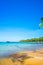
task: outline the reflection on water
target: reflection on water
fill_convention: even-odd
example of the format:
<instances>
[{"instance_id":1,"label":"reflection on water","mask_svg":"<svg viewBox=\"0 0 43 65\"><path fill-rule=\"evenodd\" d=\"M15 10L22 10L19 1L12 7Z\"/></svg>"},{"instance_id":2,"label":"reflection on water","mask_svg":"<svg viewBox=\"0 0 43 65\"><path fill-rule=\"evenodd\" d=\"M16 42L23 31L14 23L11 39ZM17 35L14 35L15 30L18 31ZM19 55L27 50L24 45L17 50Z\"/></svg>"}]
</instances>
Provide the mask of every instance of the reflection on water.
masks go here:
<instances>
[{"instance_id":1,"label":"reflection on water","mask_svg":"<svg viewBox=\"0 0 43 65\"><path fill-rule=\"evenodd\" d=\"M14 43L0 43L0 58L4 56L8 56L7 55L19 52L29 50L36 50L42 48L43 48L43 44L39 43L35 43L37 42L33 43L34 42L29 43L24 43L16 42Z\"/></svg>"}]
</instances>

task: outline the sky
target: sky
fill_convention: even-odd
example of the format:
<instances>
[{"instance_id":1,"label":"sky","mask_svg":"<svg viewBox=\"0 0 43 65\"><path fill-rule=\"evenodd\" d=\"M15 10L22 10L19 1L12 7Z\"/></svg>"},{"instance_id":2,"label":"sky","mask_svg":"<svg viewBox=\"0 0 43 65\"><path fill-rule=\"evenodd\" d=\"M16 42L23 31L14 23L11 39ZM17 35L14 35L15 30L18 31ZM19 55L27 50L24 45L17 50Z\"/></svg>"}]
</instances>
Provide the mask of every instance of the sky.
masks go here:
<instances>
[{"instance_id":1,"label":"sky","mask_svg":"<svg viewBox=\"0 0 43 65\"><path fill-rule=\"evenodd\" d=\"M42 16L43 18L43 0L0 0L0 41L18 41L22 39L28 39L33 38L37 37L35 38L43 36L43 29L39 29L38 26L41 21L42 20L40 20Z\"/></svg>"}]
</instances>

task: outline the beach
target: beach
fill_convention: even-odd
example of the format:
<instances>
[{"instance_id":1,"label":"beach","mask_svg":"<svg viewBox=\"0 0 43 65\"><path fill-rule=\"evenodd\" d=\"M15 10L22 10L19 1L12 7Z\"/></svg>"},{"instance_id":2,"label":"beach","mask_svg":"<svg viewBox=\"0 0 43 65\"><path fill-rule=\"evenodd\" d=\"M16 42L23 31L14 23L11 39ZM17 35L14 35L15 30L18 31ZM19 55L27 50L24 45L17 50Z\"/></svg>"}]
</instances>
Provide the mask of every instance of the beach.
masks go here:
<instances>
[{"instance_id":1,"label":"beach","mask_svg":"<svg viewBox=\"0 0 43 65\"><path fill-rule=\"evenodd\" d=\"M6 58L0 60L0 65L43 65L43 49L39 49L41 50L28 51L20 52L16 54L13 54L9 56Z\"/></svg>"}]
</instances>

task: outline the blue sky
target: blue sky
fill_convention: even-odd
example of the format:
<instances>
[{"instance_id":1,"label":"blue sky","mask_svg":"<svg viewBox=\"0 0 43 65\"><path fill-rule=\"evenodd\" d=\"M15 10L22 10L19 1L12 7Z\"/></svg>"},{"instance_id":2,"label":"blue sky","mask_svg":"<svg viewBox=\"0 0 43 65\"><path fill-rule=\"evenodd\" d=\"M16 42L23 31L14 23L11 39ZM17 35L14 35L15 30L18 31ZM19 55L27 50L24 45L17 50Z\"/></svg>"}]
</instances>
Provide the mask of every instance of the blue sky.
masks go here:
<instances>
[{"instance_id":1,"label":"blue sky","mask_svg":"<svg viewBox=\"0 0 43 65\"><path fill-rule=\"evenodd\" d=\"M41 21L40 20L41 17L43 17L43 0L0 0L0 41L8 41L6 40L11 41L18 41L22 39L26 39L30 38L39 37L43 35L43 29L39 29L38 26Z\"/></svg>"}]
</instances>

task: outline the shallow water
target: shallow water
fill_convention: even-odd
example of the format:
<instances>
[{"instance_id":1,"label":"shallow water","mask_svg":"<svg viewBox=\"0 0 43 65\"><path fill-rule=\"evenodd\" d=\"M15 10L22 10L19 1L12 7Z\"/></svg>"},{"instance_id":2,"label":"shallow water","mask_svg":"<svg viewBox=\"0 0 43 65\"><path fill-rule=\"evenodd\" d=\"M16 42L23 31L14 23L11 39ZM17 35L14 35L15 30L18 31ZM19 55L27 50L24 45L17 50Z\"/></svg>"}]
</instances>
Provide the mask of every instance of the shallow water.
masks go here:
<instances>
[{"instance_id":1,"label":"shallow water","mask_svg":"<svg viewBox=\"0 0 43 65\"><path fill-rule=\"evenodd\" d=\"M11 54L23 51L34 50L40 49L43 48L43 43L39 43L33 42L29 43L31 42L26 43L28 42L24 43L18 42L10 43L2 42L4 43L0 42L0 58L2 58Z\"/></svg>"}]
</instances>

